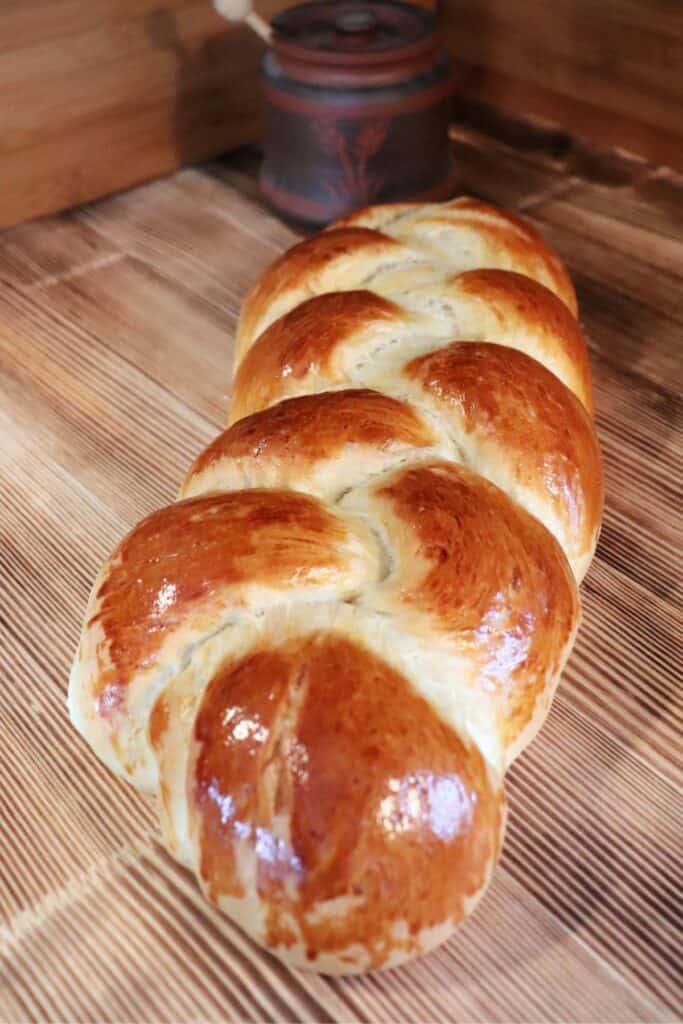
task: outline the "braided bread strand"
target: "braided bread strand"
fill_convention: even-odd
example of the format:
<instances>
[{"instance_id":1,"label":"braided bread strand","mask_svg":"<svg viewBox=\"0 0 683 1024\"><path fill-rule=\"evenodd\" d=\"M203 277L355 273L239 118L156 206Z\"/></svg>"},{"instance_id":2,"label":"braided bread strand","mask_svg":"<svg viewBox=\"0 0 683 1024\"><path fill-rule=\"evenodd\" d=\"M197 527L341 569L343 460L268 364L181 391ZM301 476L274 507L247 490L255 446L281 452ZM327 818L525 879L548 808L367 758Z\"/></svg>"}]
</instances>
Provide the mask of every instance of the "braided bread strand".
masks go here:
<instances>
[{"instance_id":1,"label":"braided bread strand","mask_svg":"<svg viewBox=\"0 0 683 1024\"><path fill-rule=\"evenodd\" d=\"M595 551L602 509L602 466L593 426L590 374L572 286L559 260L527 224L483 203L461 198L449 204L372 207L297 245L269 268L246 297L239 329L231 425L196 459L176 503L149 516L121 542L96 579L70 681L69 703L73 721L103 760L139 788L157 793L164 837L170 851L197 874L206 895L263 944L292 964L337 974L393 965L436 946L469 914L485 890L503 842L505 769L541 727L579 622L578 585Z\"/></svg>"}]
</instances>

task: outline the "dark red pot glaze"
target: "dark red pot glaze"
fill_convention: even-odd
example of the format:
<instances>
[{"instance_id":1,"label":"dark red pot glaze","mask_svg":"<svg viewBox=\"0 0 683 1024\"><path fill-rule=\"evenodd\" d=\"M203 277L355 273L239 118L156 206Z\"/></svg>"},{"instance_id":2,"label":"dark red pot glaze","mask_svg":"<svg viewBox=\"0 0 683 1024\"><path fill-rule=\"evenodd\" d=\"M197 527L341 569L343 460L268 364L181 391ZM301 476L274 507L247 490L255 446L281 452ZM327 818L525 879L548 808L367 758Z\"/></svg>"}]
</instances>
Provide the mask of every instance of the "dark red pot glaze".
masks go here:
<instances>
[{"instance_id":1,"label":"dark red pot glaze","mask_svg":"<svg viewBox=\"0 0 683 1024\"><path fill-rule=\"evenodd\" d=\"M424 9L388 0L361 3L339 0L328 3L308 3L284 12L273 20L273 48L264 59L262 73L266 104L265 156L260 183L267 198L284 216L322 225L353 209L376 202L445 198L452 191L452 166L448 132L451 86L449 60L437 37L432 15Z\"/></svg>"}]
</instances>

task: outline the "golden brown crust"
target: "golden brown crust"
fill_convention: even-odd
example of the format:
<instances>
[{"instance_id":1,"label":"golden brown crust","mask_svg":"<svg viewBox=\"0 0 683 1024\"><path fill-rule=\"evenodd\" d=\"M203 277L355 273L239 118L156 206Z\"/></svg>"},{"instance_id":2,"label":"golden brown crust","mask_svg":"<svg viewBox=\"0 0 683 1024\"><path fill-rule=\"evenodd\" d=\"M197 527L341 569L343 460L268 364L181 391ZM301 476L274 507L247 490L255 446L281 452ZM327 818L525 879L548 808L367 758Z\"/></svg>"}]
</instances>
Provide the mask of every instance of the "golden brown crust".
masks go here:
<instances>
[{"instance_id":1,"label":"golden brown crust","mask_svg":"<svg viewBox=\"0 0 683 1024\"><path fill-rule=\"evenodd\" d=\"M354 381L350 381L347 363L371 343L407 342L422 335L428 348L430 336L450 336L455 340L486 340L522 350L542 363L571 389L591 413L592 395L587 349L579 325L563 303L548 288L518 273L505 270L473 270L444 279L439 285L429 281L403 296L405 301L436 303L440 316L435 323L423 322L397 304L367 291L333 292L308 300L273 323L246 353L236 372L230 418L232 422L292 395L316 392L326 387L362 382L373 370L373 360L368 360L363 371L354 366Z\"/></svg>"},{"instance_id":2,"label":"golden brown crust","mask_svg":"<svg viewBox=\"0 0 683 1024\"><path fill-rule=\"evenodd\" d=\"M95 612L88 618L87 629L97 626L102 630L102 666L93 691L100 715L106 717L121 707L127 689L135 675L149 669L168 636L185 629L191 617L199 612L209 625L218 622L226 609L244 603L249 588L276 588L284 599L292 585L320 587L347 580L352 569L351 534L348 524L314 498L292 491L262 490L200 497L169 506L144 519L121 543L110 560L110 568L94 597Z\"/></svg>"},{"instance_id":3,"label":"golden brown crust","mask_svg":"<svg viewBox=\"0 0 683 1024\"><path fill-rule=\"evenodd\" d=\"M587 412L565 386L535 360L507 346L468 342L454 344L413 360L405 369L405 376L419 383L445 421L454 437L467 438L480 450L482 463L492 468L485 475L496 475L537 498L540 506L548 506L559 530L566 552L573 561L593 553L601 518L603 497L601 461L597 439Z\"/></svg>"},{"instance_id":4,"label":"golden brown crust","mask_svg":"<svg viewBox=\"0 0 683 1024\"><path fill-rule=\"evenodd\" d=\"M482 267L498 267L519 272L545 285L561 299L573 315L577 315L577 301L571 280L561 262L539 233L526 221L506 211L472 197L460 197L448 203L424 206L414 203L396 204L357 211L331 225L332 229L362 227L381 231L402 240L410 238L421 239L437 244L442 253L447 256L449 247L458 245L458 229L469 229L481 241L483 253Z\"/></svg>"},{"instance_id":5,"label":"golden brown crust","mask_svg":"<svg viewBox=\"0 0 683 1024\"><path fill-rule=\"evenodd\" d=\"M95 585L70 683L71 718L107 763L159 797L162 830L169 851L198 873L210 897L239 924L290 964L339 973L395 964L443 941L485 890L500 847L504 813L501 774L541 726L578 624L578 584L596 544L602 501L600 458L593 427L590 377L571 284L560 261L527 223L477 200L463 198L444 205L397 204L357 212L276 260L246 297L239 333L233 424L199 456L182 489L186 499L147 518L118 546Z\"/></svg>"},{"instance_id":6,"label":"golden brown crust","mask_svg":"<svg viewBox=\"0 0 683 1024\"><path fill-rule=\"evenodd\" d=\"M538 350L530 354L548 366L546 360L562 368L563 374L558 374L591 414L593 409L592 383L586 343L576 318L562 302L546 287L519 272L491 269L478 269L458 275L453 281L457 297L474 298L503 323L507 320L530 329L539 340ZM484 340L495 342L500 338L488 337Z\"/></svg>"},{"instance_id":7,"label":"golden brown crust","mask_svg":"<svg viewBox=\"0 0 683 1024\"><path fill-rule=\"evenodd\" d=\"M420 202L406 202L379 204L367 207L363 207L339 218L325 228L325 232L350 227L364 227L376 230L381 230L404 215L420 211L425 208Z\"/></svg>"},{"instance_id":8,"label":"golden brown crust","mask_svg":"<svg viewBox=\"0 0 683 1024\"><path fill-rule=\"evenodd\" d=\"M380 480L371 491L377 521L382 522L397 565L371 602L382 611L399 614L414 633L421 618L432 637L470 659L473 685L491 694L497 708L496 716L504 747L511 747L529 724L561 664L578 620L578 598L574 579L558 544L541 524L494 485L454 463L436 463L397 470L387 482Z\"/></svg>"},{"instance_id":9,"label":"golden brown crust","mask_svg":"<svg viewBox=\"0 0 683 1024\"><path fill-rule=\"evenodd\" d=\"M260 334L274 321L307 299L327 292L362 288L376 276L397 265L409 268L417 264L461 272L474 266L506 269L520 273L546 286L560 298L575 317L577 312L576 298L570 281L561 263L535 230L522 220L477 200L464 198L440 206L390 208L379 216L373 210L358 212L322 233L296 245L269 267L246 297L236 340L238 364Z\"/></svg>"},{"instance_id":10,"label":"golden brown crust","mask_svg":"<svg viewBox=\"0 0 683 1024\"><path fill-rule=\"evenodd\" d=\"M231 422L267 407L284 396L283 387L284 382L298 381L313 373L331 383L335 381L333 358L338 347L347 343L361 332L367 333L405 321L405 314L399 306L368 291L332 292L306 300L270 325L246 353L236 372L230 414Z\"/></svg>"},{"instance_id":11,"label":"golden brown crust","mask_svg":"<svg viewBox=\"0 0 683 1024\"><path fill-rule=\"evenodd\" d=\"M345 451L357 459L365 449L374 449L384 454L387 464L416 450L435 444L436 439L425 423L410 405L368 388L325 393L286 400L262 412L240 419L206 448L193 465L183 487L183 496L213 490L231 490L247 480L254 486L266 486L274 477L287 485L315 491L315 479L321 463L334 464ZM345 484L340 478L340 491Z\"/></svg>"},{"instance_id":12,"label":"golden brown crust","mask_svg":"<svg viewBox=\"0 0 683 1024\"><path fill-rule=\"evenodd\" d=\"M369 651L336 634L307 636L226 664L207 689L195 725L195 760L190 772L199 824L201 875L212 898L245 897L250 884L255 887L265 915L265 937L271 947L286 947L303 940L309 958L362 945L371 958L368 966L380 966L395 949L418 950L420 933L445 922L462 920L468 903L485 884L488 867L499 851L502 823L502 792L491 780L479 751L464 744L402 676ZM340 909L326 914L322 908L333 900Z\"/></svg>"},{"instance_id":13,"label":"golden brown crust","mask_svg":"<svg viewBox=\"0 0 683 1024\"><path fill-rule=\"evenodd\" d=\"M325 273L337 264L340 270L346 265L357 266L360 272L353 275L355 279L373 270L373 262L386 256L402 253L404 248L400 243L378 232L365 228L348 228L313 236L296 245L270 266L247 294L243 307L236 341L238 362L259 333L278 316L283 315L304 299L334 289L325 285ZM355 287L361 282L356 279Z\"/></svg>"},{"instance_id":14,"label":"golden brown crust","mask_svg":"<svg viewBox=\"0 0 683 1024\"><path fill-rule=\"evenodd\" d=\"M461 197L452 204L462 213L461 222L471 224L481 230L480 222L475 219L478 213L496 220L497 224L486 229L489 243L493 246L509 247L514 254L515 267L509 267L545 285L558 296L573 315L577 316L578 306L573 285L562 263L540 234L525 220L497 207L469 197ZM475 215L470 219L466 218L468 213ZM549 280L542 280L546 274ZM505 228L513 228L512 233ZM543 266L542 272L538 264Z\"/></svg>"}]
</instances>

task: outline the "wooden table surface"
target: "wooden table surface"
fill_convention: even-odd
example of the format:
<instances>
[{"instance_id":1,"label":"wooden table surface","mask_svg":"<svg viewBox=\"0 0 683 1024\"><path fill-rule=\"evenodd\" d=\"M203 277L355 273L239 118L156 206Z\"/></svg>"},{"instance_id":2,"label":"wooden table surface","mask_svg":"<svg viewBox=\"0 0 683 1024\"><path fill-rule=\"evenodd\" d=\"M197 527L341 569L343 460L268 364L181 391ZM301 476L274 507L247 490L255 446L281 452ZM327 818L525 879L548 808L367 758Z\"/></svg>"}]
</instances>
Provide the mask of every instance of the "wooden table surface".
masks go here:
<instances>
[{"instance_id":1,"label":"wooden table surface","mask_svg":"<svg viewBox=\"0 0 683 1024\"><path fill-rule=\"evenodd\" d=\"M0 1021L672 1021L681 1019L682 748L681 743L681 442L680 395L683 304L682 180L629 159L603 159L542 136L502 143L461 131L454 136L463 189L524 212L557 249L573 274L592 353L599 429L606 467L607 505L598 556L583 587L584 623L545 730L508 775L509 830L502 862L486 901L454 939L430 957L397 971L343 980L292 972L265 954L201 899L193 879L163 852L152 807L102 767L70 726L65 709L67 675L91 581L106 553L140 517L171 500L191 459L223 425L229 396L232 339L242 296L255 276L296 237L260 203L250 160L242 155L157 182L109 200L0 235L0 642L3 650L0 695Z\"/></svg>"}]
</instances>

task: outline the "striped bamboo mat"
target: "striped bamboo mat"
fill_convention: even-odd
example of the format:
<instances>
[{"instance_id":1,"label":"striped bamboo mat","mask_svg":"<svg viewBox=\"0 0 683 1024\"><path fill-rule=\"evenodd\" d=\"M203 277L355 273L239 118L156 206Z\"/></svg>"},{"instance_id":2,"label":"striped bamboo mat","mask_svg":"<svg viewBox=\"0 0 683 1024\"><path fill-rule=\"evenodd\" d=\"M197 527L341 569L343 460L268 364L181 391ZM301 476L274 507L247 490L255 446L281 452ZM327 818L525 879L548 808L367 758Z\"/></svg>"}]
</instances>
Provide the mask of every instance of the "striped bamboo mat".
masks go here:
<instances>
[{"instance_id":1,"label":"striped bamboo mat","mask_svg":"<svg viewBox=\"0 0 683 1024\"><path fill-rule=\"evenodd\" d=\"M608 474L606 518L598 556L583 589L584 623L547 726L509 775L510 820L505 854L489 895L473 919L441 951L397 971L340 981L291 972L262 952L201 899L193 881L159 847L153 808L100 766L68 724L64 703L67 674L91 580L105 554L138 518L172 499L188 463L224 422L230 376L231 342L241 299L249 283L295 236L260 204L249 168L240 157L172 177L81 210L0 235L0 644L3 652L0 707L0 1021L673 1021L681 1018L682 747L681 742L681 426L679 396L683 326L683 182L632 161L592 162L533 148L514 149L460 132L454 138L464 189L521 210L543 231L568 264L577 286L593 357L599 430Z\"/></svg>"}]
</instances>

